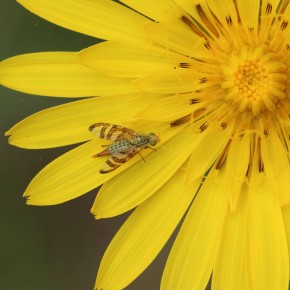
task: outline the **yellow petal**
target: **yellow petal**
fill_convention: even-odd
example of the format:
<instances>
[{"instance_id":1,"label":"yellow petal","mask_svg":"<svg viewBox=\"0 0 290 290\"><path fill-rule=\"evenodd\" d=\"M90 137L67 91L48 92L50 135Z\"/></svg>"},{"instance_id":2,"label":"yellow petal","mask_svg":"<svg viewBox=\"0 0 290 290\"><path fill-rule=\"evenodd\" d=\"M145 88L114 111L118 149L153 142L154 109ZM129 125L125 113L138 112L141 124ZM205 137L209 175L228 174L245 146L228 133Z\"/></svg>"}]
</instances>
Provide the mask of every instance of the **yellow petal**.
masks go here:
<instances>
[{"instance_id":1,"label":"yellow petal","mask_svg":"<svg viewBox=\"0 0 290 290\"><path fill-rule=\"evenodd\" d=\"M174 131L176 135L178 129L174 129L170 128L158 135L163 145L158 148L156 152L151 152L151 154L145 157L145 163L137 156L133 157L140 161L124 171L103 186L98 194L92 209L93 214L98 218L105 218L117 215L129 210L140 204L154 193L181 167L192 151L192 143L194 142L195 136L186 128L177 134L176 136L165 143L164 142L172 136ZM144 150L140 153L143 155Z\"/></svg>"},{"instance_id":2,"label":"yellow petal","mask_svg":"<svg viewBox=\"0 0 290 290\"><path fill-rule=\"evenodd\" d=\"M248 185L244 184L239 204L235 212L228 212L226 218L223 233L216 264L213 270L212 286L212 290L248 290L252 289L248 286L246 274L245 260L246 254L247 212Z\"/></svg>"},{"instance_id":3,"label":"yellow petal","mask_svg":"<svg viewBox=\"0 0 290 290\"><path fill-rule=\"evenodd\" d=\"M273 20L276 16L277 11L284 5L279 4L284 1L276 0L270 0L266 1L262 1L261 10L260 14L261 24L259 28L259 34L261 38L259 38L266 42L269 34L269 30L272 29Z\"/></svg>"},{"instance_id":4,"label":"yellow petal","mask_svg":"<svg viewBox=\"0 0 290 290\"><path fill-rule=\"evenodd\" d=\"M289 277L289 260L285 228L281 211L277 196L270 191L267 181L263 179L262 173L253 173L253 178L260 179L260 188L254 191L250 190L248 204L248 224L247 245L248 251L246 261L251 285L252 289L268 289L283 290L288 289Z\"/></svg>"},{"instance_id":5,"label":"yellow petal","mask_svg":"<svg viewBox=\"0 0 290 290\"><path fill-rule=\"evenodd\" d=\"M185 24L180 22L179 26L161 23L152 23L146 24L145 29L148 34L157 44L161 44L165 48L169 48L182 54L195 58L209 57L209 53L205 46L206 40L202 38L198 37L191 31L187 30Z\"/></svg>"},{"instance_id":6,"label":"yellow petal","mask_svg":"<svg viewBox=\"0 0 290 290\"><path fill-rule=\"evenodd\" d=\"M207 33L213 33L217 36L218 35L218 31L215 27L215 22L211 12L208 7L207 1L203 0L195 1L195 5L193 5L193 1L187 0L177 0L176 2L184 9L188 12L193 19L198 22L198 25L203 27L203 30L206 30Z\"/></svg>"},{"instance_id":7,"label":"yellow petal","mask_svg":"<svg viewBox=\"0 0 290 290\"><path fill-rule=\"evenodd\" d=\"M107 41L90 47L81 51L79 56L80 58L80 62L85 65L105 74L115 77L128 78L134 78L141 77L154 72L162 70L171 70L178 66L181 63L188 61L187 58L171 53L165 50L149 47L141 46L143 47L138 47L135 45L121 44Z\"/></svg>"},{"instance_id":8,"label":"yellow petal","mask_svg":"<svg viewBox=\"0 0 290 290\"><path fill-rule=\"evenodd\" d=\"M162 248L170 236L182 217L193 198L200 184L198 180L194 186L186 187L184 183L184 172L180 170L173 175L170 180L151 197L139 206L127 220L115 236L108 248L102 260L97 278L95 289L123 289L141 273L153 260Z\"/></svg>"},{"instance_id":9,"label":"yellow petal","mask_svg":"<svg viewBox=\"0 0 290 290\"><path fill-rule=\"evenodd\" d=\"M265 175L269 183L269 185L273 193L275 193L278 197L281 205L285 205L289 203L290 193L290 184L289 180L290 176L290 168L288 156L288 149L284 147L279 136L276 133L273 129L272 132L268 138L262 139L261 144L261 151L262 159L264 163L264 167Z\"/></svg>"},{"instance_id":10,"label":"yellow petal","mask_svg":"<svg viewBox=\"0 0 290 290\"><path fill-rule=\"evenodd\" d=\"M245 0L237 0L236 3L241 21L244 28L247 33L250 33L250 29L254 29L254 33L258 33L258 22L260 3L259 1Z\"/></svg>"},{"instance_id":11,"label":"yellow petal","mask_svg":"<svg viewBox=\"0 0 290 290\"><path fill-rule=\"evenodd\" d=\"M27 203L35 205L50 205L64 202L79 196L97 187L128 168L138 161L138 158L132 158L118 169L108 174L100 174L99 171L103 165L106 159L104 158L92 158L93 155L104 150L103 145L109 144L102 139L97 137L94 139L64 154L49 164L38 173L31 182L23 195L28 197ZM171 130L169 129L165 130L168 124L159 124L147 122L148 127L141 124L141 128L144 128L145 132L149 132L148 128L155 128L155 132L158 132L158 130L165 131L165 139L174 136L179 129ZM137 132L143 132L137 127L131 128ZM160 145L162 144L163 140L161 140ZM146 156L145 151L143 156Z\"/></svg>"},{"instance_id":12,"label":"yellow petal","mask_svg":"<svg viewBox=\"0 0 290 290\"><path fill-rule=\"evenodd\" d=\"M288 23L288 22L290 19L290 9L289 2L288 0L284 0L282 1L278 1L282 3L281 4L279 8L280 8L281 18L281 22L284 21ZM281 13L282 12L284 13Z\"/></svg>"},{"instance_id":13,"label":"yellow petal","mask_svg":"<svg viewBox=\"0 0 290 290\"><path fill-rule=\"evenodd\" d=\"M74 52L47 52L43 53L34 53L21 55L6 59L0 63L0 80L1 84L13 89L31 94L60 97L81 97L105 95L109 95L121 93L132 93L138 92L132 87L130 80L113 78L102 75L83 65L79 64L78 54Z\"/></svg>"},{"instance_id":14,"label":"yellow petal","mask_svg":"<svg viewBox=\"0 0 290 290\"><path fill-rule=\"evenodd\" d=\"M100 142L98 139L94 139L64 154L49 164L36 175L27 188L24 194L27 199L27 203L33 205L50 205L62 203L82 195L102 184L116 174L116 173L109 175L99 174L99 171L103 163L102 159L92 157L100 147Z\"/></svg>"},{"instance_id":15,"label":"yellow petal","mask_svg":"<svg viewBox=\"0 0 290 290\"><path fill-rule=\"evenodd\" d=\"M208 5L210 9L218 19L223 25L226 28L231 27L226 20L230 18L234 25L237 25L238 21L238 16L236 12L236 10L235 3L231 0L223 0L222 4L222 6L220 2L213 0L205 0Z\"/></svg>"},{"instance_id":16,"label":"yellow petal","mask_svg":"<svg viewBox=\"0 0 290 290\"><path fill-rule=\"evenodd\" d=\"M204 175L207 171L212 165L219 155L221 154L229 139L229 137L221 128L217 128L210 126L203 133L197 134L196 141L196 148L194 149L187 166L187 174L186 179L188 183L189 183L198 178Z\"/></svg>"},{"instance_id":17,"label":"yellow petal","mask_svg":"<svg viewBox=\"0 0 290 290\"><path fill-rule=\"evenodd\" d=\"M192 106L191 106L189 101L190 97L193 98L192 94L184 94L180 95L175 95L162 98L152 102L137 113L133 117L134 119L141 120L147 120L166 121L170 122L173 120L178 119L186 115L190 114L193 110Z\"/></svg>"},{"instance_id":18,"label":"yellow petal","mask_svg":"<svg viewBox=\"0 0 290 290\"><path fill-rule=\"evenodd\" d=\"M204 184L197 195L191 207L183 224L172 249L169 256L162 279L161 286L161 290L204 290L207 284L213 269L215 262L219 246L225 217L228 207L228 199L226 191L225 172L218 172L214 184Z\"/></svg>"},{"instance_id":19,"label":"yellow petal","mask_svg":"<svg viewBox=\"0 0 290 290\"><path fill-rule=\"evenodd\" d=\"M286 10L289 6L288 7L289 1L290 0L283 0L278 2L282 2L281 3L278 11L281 12L285 11L285 8Z\"/></svg>"},{"instance_id":20,"label":"yellow petal","mask_svg":"<svg viewBox=\"0 0 290 290\"><path fill-rule=\"evenodd\" d=\"M119 1L122 2L129 6L140 13L149 17L152 19L157 20L159 21L163 19L164 15L165 12L175 4L174 1L170 0L157 0L159 1L153 0L149 0L145 1L141 0L123 0Z\"/></svg>"},{"instance_id":21,"label":"yellow petal","mask_svg":"<svg viewBox=\"0 0 290 290\"><path fill-rule=\"evenodd\" d=\"M282 211L283 217L285 228L287 239L288 249L288 253L290 248L290 205L288 205L283 207L282 206ZM290 259L289 253L288 254L288 255ZM290 277L290 272L289 275Z\"/></svg>"},{"instance_id":22,"label":"yellow petal","mask_svg":"<svg viewBox=\"0 0 290 290\"><path fill-rule=\"evenodd\" d=\"M141 94L137 95L125 95L101 97L91 98L62 105L47 109L30 116L17 124L5 134L10 135L9 142L14 145L19 147L31 149L42 148L48 148L66 145L85 141L93 138L93 134L88 129L91 124L103 121L119 125L121 121L128 118L135 113L138 109L159 97L158 95L146 94Z\"/></svg>"},{"instance_id":23,"label":"yellow petal","mask_svg":"<svg viewBox=\"0 0 290 290\"><path fill-rule=\"evenodd\" d=\"M32 12L49 21L66 28L85 34L103 39L120 40L124 41L143 42L146 38L143 28L143 23L150 21L137 13L113 1L107 0L80 0L40 0L36 1L32 0L18 0L19 3Z\"/></svg>"},{"instance_id":24,"label":"yellow petal","mask_svg":"<svg viewBox=\"0 0 290 290\"><path fill-rule=\"evenodd\" d=\"M245 178L250 160L250 137L247 133L242 139L232 138L228 153L226 167L227 181L229 193L229 197L230 207L232 211L236 210L238 203L240 195L241 186L245 180Z\"/></svg>"},{"instance_id":25,"label":"yellow petal","mask_svg":"<svg viewBox=\"0 0 290 290\"><path fill-rule=\"evenodd\" d=\"M202 78L206 75L199 73L193 72L192 70L176 68L169 70L156 72L142 78L133 82L135 86L136 86L142 90L149 92L162 93L166 94L185 93L194 91L201 88L202 84Z\"/></svg>"}]
</instances>

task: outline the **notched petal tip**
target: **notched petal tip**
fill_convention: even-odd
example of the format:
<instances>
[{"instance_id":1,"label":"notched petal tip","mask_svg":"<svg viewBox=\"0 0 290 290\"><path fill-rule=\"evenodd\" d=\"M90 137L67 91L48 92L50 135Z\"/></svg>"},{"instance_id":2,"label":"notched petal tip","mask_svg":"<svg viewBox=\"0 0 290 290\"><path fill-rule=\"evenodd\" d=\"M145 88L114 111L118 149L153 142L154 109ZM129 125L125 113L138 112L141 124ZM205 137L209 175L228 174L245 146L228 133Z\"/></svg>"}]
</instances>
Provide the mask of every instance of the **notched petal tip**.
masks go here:
<instances>
[{"instance_id":1,"label":"notched petal tip","mask_svg":"<svg viewBox=\"0 0 290 290\"><path fill-rule=\"evenodd\" d=\"M4 135L8 137L8 141L7 139L8 144L15 146L19 148L28 149L35 149L35 147L31 147L26 145L30 143L20 142L19 143L19 138L15 138L12 134L10 135Z\"/></svg>"},{"instance_id":2,"label":"notched petal tip","mask_svg":"<svg viewBox=\"0 0 290 290\"><path fill-rule=\"evenodd\" d=\"M12 136L11 135L10 131L8 131L4 133L4 136L8 137Z\"/></svg>"},{"instance_id":3,"label":"notched petal tip","mask_svg":"<svg viewBox=\"0 0 290 290\"><path fill-rule=\"evenodd\" d=\"M8 137L8 141L7 139L8 144L19 147L19 146L16 145L15 141L12 136L13 135L4 135Z\"/></svg>"},{"instance_id":4,"label":"notched petal tip","mask_svg":"<svg viewBox=\"0 0 290 290\"><path fill-rule=\"evenodd\" d=\"M32 201L31 203L30 195L27 195L25 192L23 195L23 198L25 198L25 203L28 205L33 205Z\"/></svg>"},{"instance_id":5,"label":"notched petal tip","mask_svg":"<svg viewBox=\"0 0 290 290\"><path fill-rule=\"evenodd\" d=\"M99 220L102 218L99 216L100 215L96 213L93 209L93 207L90 212L94 217L95 220Z\"/></svg>"}]
</instances>

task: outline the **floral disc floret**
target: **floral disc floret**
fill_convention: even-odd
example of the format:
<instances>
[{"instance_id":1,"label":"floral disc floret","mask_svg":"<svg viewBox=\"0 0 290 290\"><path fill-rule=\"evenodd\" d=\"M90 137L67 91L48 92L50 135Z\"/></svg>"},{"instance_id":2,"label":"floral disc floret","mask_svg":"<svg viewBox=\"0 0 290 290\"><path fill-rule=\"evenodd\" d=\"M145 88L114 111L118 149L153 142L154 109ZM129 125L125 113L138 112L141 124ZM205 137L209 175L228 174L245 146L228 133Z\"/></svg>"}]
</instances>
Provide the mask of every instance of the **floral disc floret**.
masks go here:
<instances>
[{"instance_id":1,"label":"floral disc floret","mask_svg":"<svg viewBox=\"0 0 290 290\"><path fill-rule=\"evenodd\" d=\"M273 112L278 109L281 104L286 97L286 83L287 79L286 66L283 62L275 59L275 54L272 52L268 52L266 44L254 49L246 46L244 46L239 54L232 52L226 64L222 68L224 79L222 86L226 91L225 100L231 104L235 105L241 113L248 111L252 113L254 116L258 116L266 111Z\"/></svg>"}]
</instances>

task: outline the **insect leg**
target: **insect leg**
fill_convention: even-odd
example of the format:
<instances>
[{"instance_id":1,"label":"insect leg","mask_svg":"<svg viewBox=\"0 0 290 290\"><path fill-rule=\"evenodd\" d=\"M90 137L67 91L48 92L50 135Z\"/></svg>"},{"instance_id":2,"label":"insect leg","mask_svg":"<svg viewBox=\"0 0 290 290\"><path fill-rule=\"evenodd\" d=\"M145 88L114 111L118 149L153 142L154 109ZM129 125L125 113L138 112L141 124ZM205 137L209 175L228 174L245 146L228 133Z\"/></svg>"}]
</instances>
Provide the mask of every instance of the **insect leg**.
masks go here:
<instances>
[{"instance_id":1,"label":"insect leg","mask_svg":"<svg viewBox=\"0 0 290 290\"><path fill-rule=\"evenodd\" d=\"M154 148L150 146L148 146L145 148L149 148L155 151L155 152L158 151Z\"/></svg>"},{"instance_id":2,"label":"insect leg","mask_svg":"<svg viewBox=\"0 0 290 290\"><path fill-rule=\"evenodd\" d=\"M139 150L138 153L140 155L144 162L146 162L146 161L140 152Z\"/></svg>"}]
</instances>

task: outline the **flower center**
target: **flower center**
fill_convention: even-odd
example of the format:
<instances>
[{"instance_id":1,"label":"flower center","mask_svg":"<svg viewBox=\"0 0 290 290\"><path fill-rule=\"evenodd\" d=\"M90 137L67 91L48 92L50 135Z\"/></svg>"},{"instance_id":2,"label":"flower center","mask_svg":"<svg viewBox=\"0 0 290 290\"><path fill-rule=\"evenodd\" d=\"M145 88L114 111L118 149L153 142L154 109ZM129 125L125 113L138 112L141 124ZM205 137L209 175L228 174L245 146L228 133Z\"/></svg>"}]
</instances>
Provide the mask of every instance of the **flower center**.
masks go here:
<instances>
[{"instance_id":1,"label":"flower center","mask_svg":"<svg viewBox=\"0 0 290 290\"><path fill-rule=\"evenodd\" d=\"M265 45L261 45L260 47L252 48L245 46L238 52L232 52L229 57L227 63L222 66L223 81L221 85L226 92L225 95L225 101L237 107L241 113L248 111L257 116L266 111L274 112L279 105L280 101L286 98L286 89L287 75L286 71L287 67L284 63L277 60L274 53L269 51L269 48Z\"/></svg>"}]
</instances>

